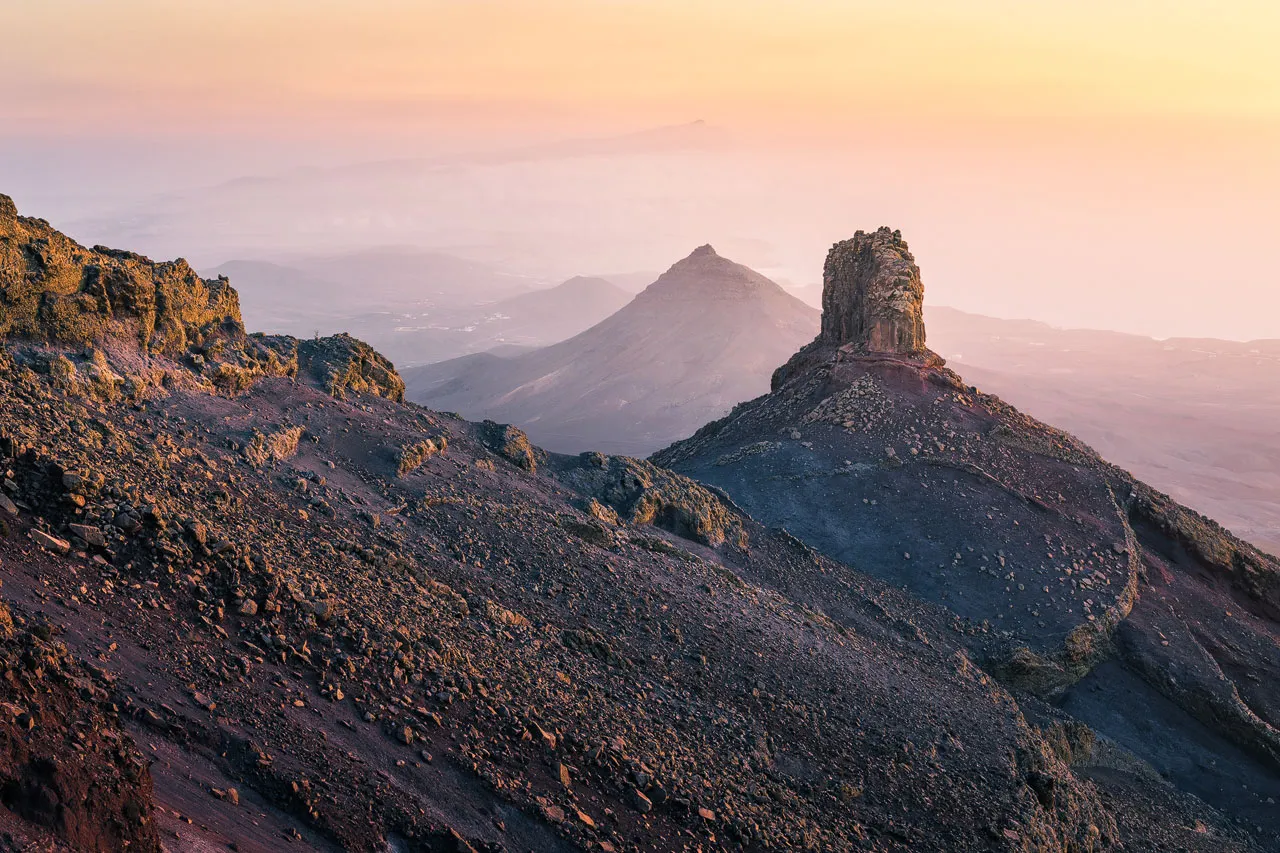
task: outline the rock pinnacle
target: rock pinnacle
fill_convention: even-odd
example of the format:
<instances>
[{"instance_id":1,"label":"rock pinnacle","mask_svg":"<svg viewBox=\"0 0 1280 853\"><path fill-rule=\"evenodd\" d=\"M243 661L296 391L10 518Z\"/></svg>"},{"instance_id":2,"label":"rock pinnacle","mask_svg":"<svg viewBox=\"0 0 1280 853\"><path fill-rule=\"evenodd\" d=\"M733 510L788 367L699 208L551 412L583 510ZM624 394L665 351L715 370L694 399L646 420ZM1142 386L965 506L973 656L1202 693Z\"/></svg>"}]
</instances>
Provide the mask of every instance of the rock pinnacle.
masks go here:
<instances>
[{"instance_id":1,"label":"rock pinnacle","mask_svg":"<svg viewBox=\"0 0 1280 853\"><path fill-rule=\"evenodd\" d=\"M851 345L862 352L920 356L927 352L922 308L923 286L919 270L900 232L881 227L873 233L857 231L853 238L834 244L829 253L824 266L823 313L820 341L839 346Z\"/></svg>"}]
</instances>

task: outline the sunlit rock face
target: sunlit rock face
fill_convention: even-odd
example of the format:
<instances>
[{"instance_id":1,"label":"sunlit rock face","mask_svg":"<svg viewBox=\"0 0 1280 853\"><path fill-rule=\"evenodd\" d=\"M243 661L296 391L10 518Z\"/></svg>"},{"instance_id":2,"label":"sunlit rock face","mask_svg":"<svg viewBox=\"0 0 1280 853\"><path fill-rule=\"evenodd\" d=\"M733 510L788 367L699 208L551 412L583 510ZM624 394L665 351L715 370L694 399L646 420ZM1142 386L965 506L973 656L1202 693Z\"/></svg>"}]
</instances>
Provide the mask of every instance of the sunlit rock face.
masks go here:
<instances>
[{"instance_id":1,"label":"sunlit rock face","mask_svg":"<svg viewBox=\"0 0 1280 853\"><path fill-rule=\"evenodd\" d=\"M857 231L853 238L835 244L827 255L824 270L823 313L820 341L839 346L851 345L858 351L907 355L923 355L926 351L926 337L923 316L923 287L919 269L899 232L882 227L871 233Z\"/></svg>"}]
</instances>

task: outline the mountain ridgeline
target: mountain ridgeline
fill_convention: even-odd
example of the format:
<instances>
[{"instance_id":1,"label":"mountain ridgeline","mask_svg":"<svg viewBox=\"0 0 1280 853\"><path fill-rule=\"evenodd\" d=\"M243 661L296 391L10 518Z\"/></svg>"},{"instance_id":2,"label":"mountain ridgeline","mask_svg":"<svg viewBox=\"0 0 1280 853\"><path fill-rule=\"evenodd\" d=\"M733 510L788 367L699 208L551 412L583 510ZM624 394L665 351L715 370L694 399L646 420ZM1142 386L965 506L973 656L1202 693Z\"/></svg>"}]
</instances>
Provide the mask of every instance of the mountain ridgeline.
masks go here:
<instances>
[{"instance_id":1,"label":"mountain ridgeline","mask_svg":"<svg viewBox=\"0 0 1280 853\"><path fill-rule=\"evenodd\" d=\"M702 246L677 263L618 312L566 341L512 358L478 354L406 371L409 398L432 408L519 424L540 444L559 451L601 450L628 453L649 452L726 413L736 403L766 391L771 370L814 335L819 315L764 276L718 255L711 246Z\"/></svg>"},{"instance_id":2,"label":"mountain ridgeline","mask_svg":"<svg viewBox=\"0 0 1280 853\"><path fill-rule=\"evenodd\" d=\"M5 607L0 610L0 847L59 851L278 850L439 853L607 851L1261 851L1276 849L1276 562L1111 467L1079 443L968 387L924 347L914 260L895 233L858 234L829 267L830 304L853 313L812 342L818 317L796 311L804 338L774 360L773 389L647 461L602 453L550 454L508 424L468 421L402 401L405 385L389 361L348 335L308 340L245 333L232 284L124 252L82 247L0 198L0 555ZM673 350L711 329L731 356L764 360L749 337L763 305L790 311L772 283L701 248L630 303ZM605 382L601 361L646 342L600 326L583 333L557 369ZM695 388L715 385L674 354L665 367ZM690 291L716 309L690 317Z\"/></svg>"},{"instance_id":3,"label":"mountain ridgeline","mask_svg":"<svg viewBox=\"0 0 1280 853\"><path fill-rule=\"evenodd\" d=\"M1044 713L1067 714L1132 753L1156 778L1197 796L1277 839L1275 799L1280 796L1280 668L1276 620L1280 613L1280 563L1107 462L1075 438L1036 421L968 384L925 346L920 273L899 234L883 229L833 246L825 266L823 332L774 373L771 392L654 455L651 460L726 491L740 507L765 524L784 528L811 547L962 617L975 659L1009 687L1045 702ZM822 583L794 595L829 614L844 606L840 587Z\"/></svg>"}]
</instances>

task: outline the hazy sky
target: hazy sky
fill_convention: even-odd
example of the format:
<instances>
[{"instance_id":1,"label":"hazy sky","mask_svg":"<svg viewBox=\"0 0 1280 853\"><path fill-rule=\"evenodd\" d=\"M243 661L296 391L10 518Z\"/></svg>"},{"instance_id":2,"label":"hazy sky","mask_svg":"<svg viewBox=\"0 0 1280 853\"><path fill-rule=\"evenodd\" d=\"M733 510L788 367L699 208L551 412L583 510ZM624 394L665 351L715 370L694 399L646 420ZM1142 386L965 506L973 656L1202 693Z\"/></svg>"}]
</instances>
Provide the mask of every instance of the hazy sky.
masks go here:
<instances>
[{"instance_id":1,"label":"hazy sky","mask_svg":"<svg viewBox=\"0 0 1280 853\"><path fill-rule=\"evenodd\" d=\"M891 3L848 0L450 0L182 0L6 0L2 69L7 118L58 130L190 131L224 123L239 127L302 121L337 124L353 117L400 129L438 116L481 125L527 125L667 123L684 115L776 132L782 119L802 130L846 129L874 116L912 119L1010 117L1280 119L1280 5L1268 0L907 0Z\"/></svg>"},{"instance_id":2,"label":"hazy sky","mask_svg":"<svg viewBox=\"0 0 1280 853\"><path fill-rule=\"evenodd\" d=\"M34 214L69 215L92 200L98 209L130 186L154 192L307 163L324 164L619 132L701 119L728 130L740 144L845 171L833 187L857 186L859 171L874 176L845 221L829 222L831 235L892 220L909 232L935 297L975 310L1168 334L1280 337L1280 178L1280 4L1270 0L879 0L493 0L216 0L0 0L0 190L45 207ZM973 244L981 236L997 254L1002 239L1018 241L1016 262L983 267Z\"/></svg>"}]
</instances>

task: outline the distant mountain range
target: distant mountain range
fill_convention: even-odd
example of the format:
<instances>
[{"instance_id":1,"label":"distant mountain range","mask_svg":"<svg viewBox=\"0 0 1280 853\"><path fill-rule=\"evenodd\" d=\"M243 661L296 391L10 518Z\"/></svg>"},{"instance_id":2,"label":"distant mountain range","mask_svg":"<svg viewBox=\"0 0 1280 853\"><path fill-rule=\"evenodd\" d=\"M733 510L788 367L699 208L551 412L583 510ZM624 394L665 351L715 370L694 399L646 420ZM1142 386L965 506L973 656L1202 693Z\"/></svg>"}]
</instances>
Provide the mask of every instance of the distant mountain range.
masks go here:
<instances>
[{"instance_id":1,"label":"distant mountain range","mask_svg":"<svg viewBox=\"0 0 1280 853\"><path fill-rule=\"evenodd\" d=\"M519 277L481 264L442 253L392 248L330 255L298 256L277 260L233 260L203 272L212 277L226 275L240 291L243 313L253 324L300 336L346 331L362 336L403 365L428 363L497 347L537 348L568 338L613 313L631 298L631 293L602 278L576 277L552 288L543 280Z\"/></svg>"},{"instance_id":2,"label":"distant mountain range","mask_svg":"<svg viewBox=\"0 0 1280 853\"><path fill-rule=\"evenodd\" d=\"M945 308L927 308L930 344L971 382L1084 439L1099 452L1187 504L1212 515L1241 536L1274 553L1280 551L1280 356L1280 341L1242 342L1188 339L1160 340L1111 332L1058 329L1039 322L992 319Z\"/></svg>"},{"instance_id":3,"label":"distant mountain range","mask_svg":"<svg viewBox=\"0 0 1280 853\"><path fill-rule=\"evenodd\" d=\"M791 352L811 338L819 320L815 311L760 274L718 255L711 246L703 246L668 270L621 310L573 338L531 353L505 359L486 353L404 371L411 399L438 409L520 424L539 443L553 450L603 449L609 452L643 453L687 433L743 401L766 391L768 374Z\"/></svg>"}]
</instances>

